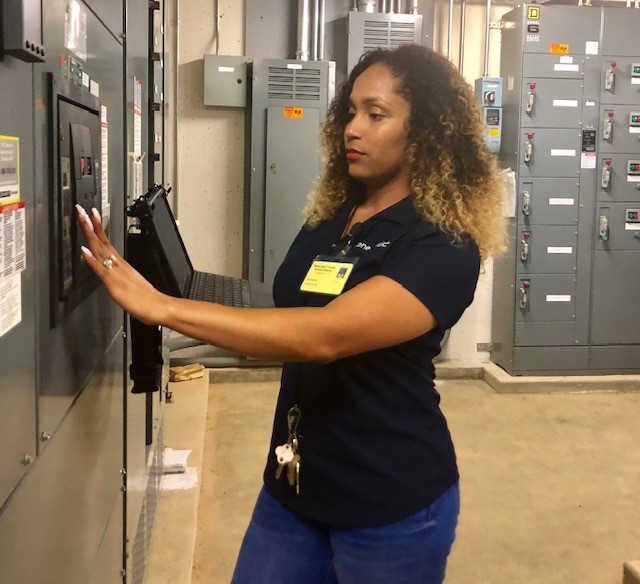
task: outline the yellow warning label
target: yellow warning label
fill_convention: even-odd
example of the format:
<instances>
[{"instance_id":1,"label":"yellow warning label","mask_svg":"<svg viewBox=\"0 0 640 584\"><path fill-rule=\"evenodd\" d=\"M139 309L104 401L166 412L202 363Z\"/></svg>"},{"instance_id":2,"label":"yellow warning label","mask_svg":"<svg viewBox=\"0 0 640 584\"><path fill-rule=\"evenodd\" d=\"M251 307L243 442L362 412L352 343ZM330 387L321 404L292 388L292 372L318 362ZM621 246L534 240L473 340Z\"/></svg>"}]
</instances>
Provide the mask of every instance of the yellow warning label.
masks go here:
<instances>
[{"instance_id":1,"label":"yellow warning label","mask_svg":"<svg viewBox=\"0 0 640 584\"><path fill-rule=\"evenodd\" d=\"M296 106L283 107L283 118L296 118L300 119L303 118L303 108Z\"/></svg>"},{"instance_id":2,"label":"yellow warning label","mask_svg":"<svg viewBox=\"0 0 640 584\"><path fill-rule=\"evenodd\" d=\"M529 6L527 16L529 20L538 20L540 17L540 7L538 6Z\"/></svg>"},{"instance_id":3,"label":"yellow warning label","mask_svg":"<svg viewBox=\"0 0 640 584\"><path fill-rule=\"evenodd\" d=\"M552 43L551 45L550 43L550 53L553 54L560 54L564 55L569 53L569 45L567 44Z\"/></svg>"},{"instance_id":4,"label":"yellow warning label","mask_svg":"<svg viewBox=\"0 0 640 584\"><path fill-rule=\"evenodd\" d=\"M489 130L489 133L491 137L496 137L500 135L500 130L495 128Z\"/></svg>"}]
</instances>

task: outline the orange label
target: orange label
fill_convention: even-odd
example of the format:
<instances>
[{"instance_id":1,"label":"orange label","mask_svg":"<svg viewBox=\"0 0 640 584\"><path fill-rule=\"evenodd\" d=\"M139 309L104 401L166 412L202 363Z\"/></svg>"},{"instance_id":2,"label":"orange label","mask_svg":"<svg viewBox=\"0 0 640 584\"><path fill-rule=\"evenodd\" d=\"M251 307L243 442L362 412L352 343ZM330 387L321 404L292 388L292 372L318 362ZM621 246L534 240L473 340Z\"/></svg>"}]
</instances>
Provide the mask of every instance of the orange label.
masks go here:
<instances>
[{"instance_id":1,"label":"orange label","mask_svg":"<svg viewBox=\"0 0 640 584\"><path fill-rule=\"evenodd\" d=\"M298 106L283 107L283 118L295 118L299 119L303 118L303 108Z\"/></svg>"},{"instance_id":2,"label":"orange label","mask_svg":"<svg viewBox=\"0 0 640 584\"><path fill-rule=\"evenodd\" d=\"M552 43L554 44L550 44L550 53L553 54L561 54L565 55L569 53L569 46L570 45L566 44Z\"/></svg>"}]
</instances>

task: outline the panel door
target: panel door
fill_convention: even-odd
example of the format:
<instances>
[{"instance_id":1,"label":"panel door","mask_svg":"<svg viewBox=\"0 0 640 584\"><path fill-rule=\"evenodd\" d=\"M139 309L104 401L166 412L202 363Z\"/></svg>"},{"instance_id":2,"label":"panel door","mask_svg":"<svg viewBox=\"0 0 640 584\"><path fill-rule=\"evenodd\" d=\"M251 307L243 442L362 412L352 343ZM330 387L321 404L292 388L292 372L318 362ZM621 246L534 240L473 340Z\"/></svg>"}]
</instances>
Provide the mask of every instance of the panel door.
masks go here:
<instances>
[{"instance_id":1,"label":"panel door","mask_svg":"<svg viewBox=\"0 0 640 584\"><path fill-rule=\"evenodd\" d=\"M568 322L575 319L575 299L576 281L574 276L564 275L533 275L529 276L517 276L516 281L516 322ZM521 306L520 301L521 297L520 290L526 287L527 281L529 284L528 301L525 306Z\"/></svg>"},{"instance_id":2,"label":"panel door","mask_svg":"<svg viewBox=\"0 0 640 584\"><path fill-rule=\"evenodd\" d=\"M578 176L579 172L580 146L581 133L576 129L522 129L520 137L520 178L539 177L567 177ZM526 145L529 140L533 146L531 160L527 163L524 156ZM529 138L530 133L534 135Z\"/></svg>"},{"instance_id":3,"label":"panel door","mask_svg":"<svg viewBox=\"0 0 640 584\"><path fill-rule=\"evenodd\" d=\"M531 128L579 128L582 120L582 110L583 88L581 79L541 79L534 77L524 77L521 95L521 126ZM533 101L531 111L527 112L527 100L531 97Z\"/></svg>"},{"instance_id":4,"label":"panel door","mask_svg":"<svg viewBox=\"0 0 640 584\"><path fill-rule=\"evenodd\" d=\"M520 225L572 225L577 223L578 217L579 193L579 184L575 178L531 178L520 181L518 217ZM525 203L528 197L528 210Z\"/></svg>"},{"instance_id":5,"label":"panel door","mask_svg":"<svg viewBox=\"0 0 640 584\"><path fill-rule=\"evenodd\" d=\"M577 230L575 226L544 226L538 225L530 227L521 226L518 230L517 247L518 264L516 269L519 274L571 274L575 272L576 262Z\"/></svg>"},{"instance_id":6,"label":"panel door","mask_svg":"<svg viewBox=\"0 0 640 584\"><path fill-rule=\"evenodd\" d=\"M320 122L320 111L316 108L300 107L301 114L293 112L290 117L285 117L285 108L271 106L267 112L267 140L265 190L265 211L264 282L271 283L276 272L291 244L303 223L302 212L319 170L319 150L318 145Z\"/></svg>"}]
</instances>

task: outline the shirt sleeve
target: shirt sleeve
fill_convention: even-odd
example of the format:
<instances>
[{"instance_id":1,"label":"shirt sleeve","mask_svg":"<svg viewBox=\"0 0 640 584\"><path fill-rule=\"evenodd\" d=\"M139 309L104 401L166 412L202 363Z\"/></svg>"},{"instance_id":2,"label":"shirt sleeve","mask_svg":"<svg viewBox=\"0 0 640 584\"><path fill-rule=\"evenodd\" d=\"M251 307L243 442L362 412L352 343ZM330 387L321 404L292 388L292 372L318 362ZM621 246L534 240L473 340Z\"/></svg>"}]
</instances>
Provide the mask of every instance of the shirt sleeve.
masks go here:
<instances>
[{"instance_id":1,"label":"shirt sleeve","mask_svg":"<svg viewBox=\"0 0 640 584\"><path fill-rule=\"evenodd\" d=\"M480 265L479 253L475 244L468 238L454 244L449 236L441 232L432 230L419 230L418 232L403 239L390 252L381 265L380 274L397 281L423 303L434 316L439 326L444 329L451 328L460 318L473 299L478 278Z\"/></svg>"}]
</instances>

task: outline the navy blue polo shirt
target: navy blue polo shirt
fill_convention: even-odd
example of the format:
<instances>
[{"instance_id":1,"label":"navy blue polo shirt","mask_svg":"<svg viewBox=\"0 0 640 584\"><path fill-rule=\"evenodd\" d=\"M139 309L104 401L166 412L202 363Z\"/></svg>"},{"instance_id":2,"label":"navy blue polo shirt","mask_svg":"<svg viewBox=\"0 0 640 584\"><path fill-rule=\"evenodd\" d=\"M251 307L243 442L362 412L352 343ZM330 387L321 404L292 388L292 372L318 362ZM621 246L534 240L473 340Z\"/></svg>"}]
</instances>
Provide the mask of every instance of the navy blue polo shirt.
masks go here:
<instances>
[{"instance_id":1,"label":"navy blue polo shirt","mask_svg":"<svg viewBox=\"0 0 640 584\"><path fill-rule=\"evenodd\" d=\"M410 196L363 222L363 228L348 255L359 259L345 287L345 291L376 275L384 275L400 283L426 305L439 325L424 335L398 345L355 355L327 364L285 362L264 478L267 491L285 506L302 517L338 527L366 527L388 524L405 518L430 504L459 478L455 454L448 427L439 406L440 398L434 386L434 360L445 330L455 324L473 299L480 266L479 250L469 238L453 245L450 237L420 217ZM356 202L348 200L333 218L312 229L304 227L295 239L274 279L274 300L277 307L324 306L332 300L331 296L300 292L300 285L317 254L330 254L332 244L338 242ZM303 413L298 427L301 459L300 495L287 485L286 474L275 480L277 464L274 449L288 440L287 412L296 402Z\"/></svg>"}]
</instances>

